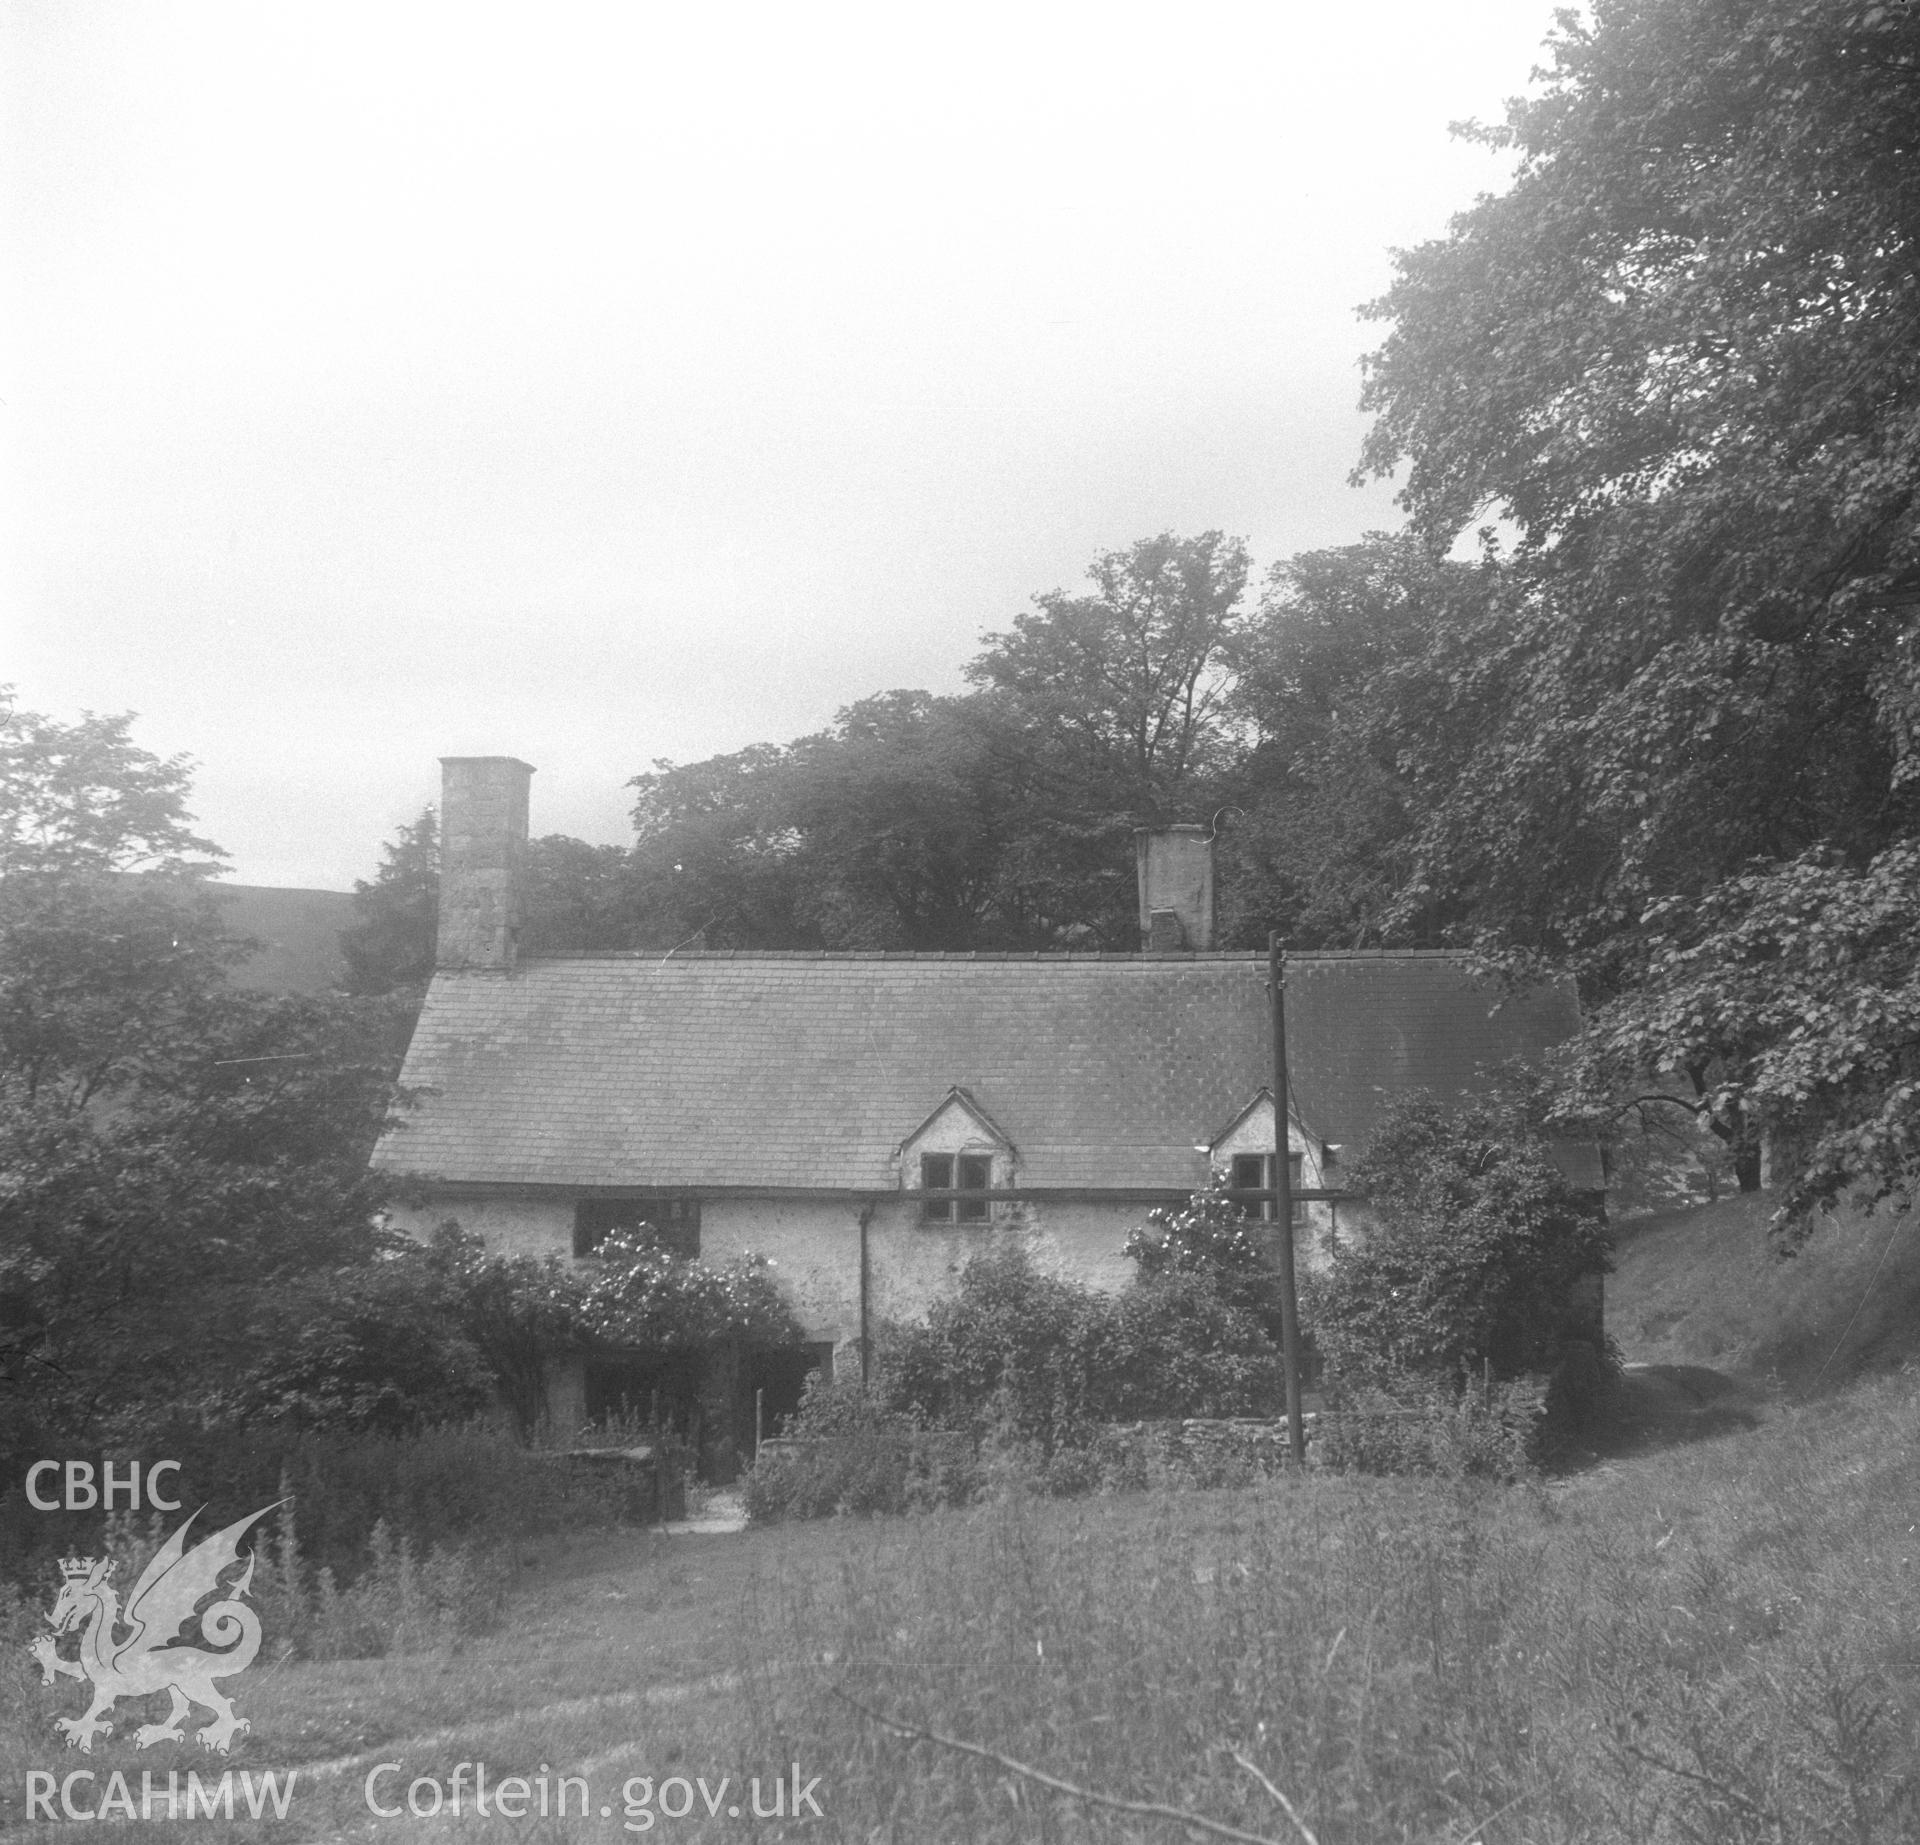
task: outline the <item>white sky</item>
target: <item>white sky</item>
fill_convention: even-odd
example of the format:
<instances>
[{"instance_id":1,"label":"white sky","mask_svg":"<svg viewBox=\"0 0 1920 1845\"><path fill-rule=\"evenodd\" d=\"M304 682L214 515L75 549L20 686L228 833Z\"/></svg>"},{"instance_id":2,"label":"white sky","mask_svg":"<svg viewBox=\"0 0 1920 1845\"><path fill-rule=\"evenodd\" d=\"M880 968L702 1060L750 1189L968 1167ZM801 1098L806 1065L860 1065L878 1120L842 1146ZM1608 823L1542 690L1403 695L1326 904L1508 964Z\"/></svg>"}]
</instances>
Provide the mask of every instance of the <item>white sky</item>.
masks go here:
<instances>
[{"instance_id":1,"label":"white sky","mask_svg":"<svg viewBox=\"0 0 1920 1845\"><path fill-rule=\"evenodd\" d=\"M1387 489L1346 486L1360 438L1357 357L1380 337L1352 311L1387 283L1389 246L1428 238L1505 169L1445 129L1523 89L1550 22L1550 0L1383 0L1352 10L1291 0L913 5L461 4L19 0L0 11L6 104L5 646L0 671L30 709L138 711L141 744L198 760L196 812L245 882L346 887L435 792L440 754L513 753L536 765L533 829L623 842L634 772L819 729L842 704L895 685L959 690L962 665L1038 591L1077 584L1094 554L1164 529L1243 534L1261 563L1399 523Z\"/></svg>"}]
</instances>

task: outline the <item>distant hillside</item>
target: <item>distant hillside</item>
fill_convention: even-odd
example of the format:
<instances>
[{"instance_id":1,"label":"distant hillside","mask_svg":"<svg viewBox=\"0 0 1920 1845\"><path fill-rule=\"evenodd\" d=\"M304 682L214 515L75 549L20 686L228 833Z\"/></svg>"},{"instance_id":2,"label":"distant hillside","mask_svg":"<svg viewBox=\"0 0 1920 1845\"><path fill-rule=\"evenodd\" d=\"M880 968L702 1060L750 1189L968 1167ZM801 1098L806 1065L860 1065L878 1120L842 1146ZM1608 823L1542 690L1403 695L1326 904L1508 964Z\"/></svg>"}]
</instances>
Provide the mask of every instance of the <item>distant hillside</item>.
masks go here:
<instances>
[{"instance_id":1,"label":"distant hillside","mask_svg":"<svg viewBox=\"0 0 1920 1845\"><path fill-rule=\"evenodd\" d=\"M1722 1370L1777 1376L1788 1385L1832 1384L1865 1371L1890 1369L1920 1355L1920 1213L1839 1211L1823 1218L1799 1256L1781 1262L1771 1255L1766 1231L1778 1196L1762 1192L1616 1225L1617 1272L1607 1282L1607 1326L1629 1363L1709 1365Z\"/></svg>"},{"instance_id":2,"label":"distant hillside","mask_svg":"<svg viewBox=\"0 0 1920 1845\"><path fill-rule=\"evenodd\" d=\"M235 970L233 977L237 985L267 991L315 993L336 989L345 975L338 934L357 920L352 894L332 891L214 883L207 888L221 900L223 921L234 931L258 939L264 946Z\"/></svg>"}]
</instances>

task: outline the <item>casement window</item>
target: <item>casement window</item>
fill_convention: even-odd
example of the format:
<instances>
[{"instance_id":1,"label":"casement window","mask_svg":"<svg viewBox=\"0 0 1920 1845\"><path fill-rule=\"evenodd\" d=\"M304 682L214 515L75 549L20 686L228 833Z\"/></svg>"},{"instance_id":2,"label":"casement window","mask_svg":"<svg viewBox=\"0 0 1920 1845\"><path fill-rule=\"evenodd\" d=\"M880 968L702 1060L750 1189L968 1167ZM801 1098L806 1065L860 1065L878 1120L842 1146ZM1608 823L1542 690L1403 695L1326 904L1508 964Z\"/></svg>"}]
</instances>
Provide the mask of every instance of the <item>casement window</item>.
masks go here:
<instances>
[{"instance_id":1,"label":"casement window","mask_svg":"<svg viewBox=\"0 0 1920 1845\"><path fill-rule=\"evenodd\" d=\"M1230 1184L1234 1190L1272 1190L1275 1184L1274 1156L1270 1154L1236 1154L1231 1159ZM1276 1199L1265 1199L1243 1201L1248 1214L1265 1221L1275 1221L1277 1216ZM1291 1153L1289 1157L1289 1184L1296 1192L1303 1182L1303 1154ZM1307 1223L1306 1203L1297 1197L1292 1198L1291 1221L1296 1228Z\"/></svg>"},{"instance_id":2,"label":"casement window","mask_svg":"<svg viewBox=\"0 0 1920 1845\"><path fill-rule=\"evenodd\" d=\"M943 1223L977 1223L990 1221L991 1209L986 1193L991 1189L992 1157L986 1154L925 1153L921 1157L922 1188L927 1192L951 1195L925 1197L922 1208L923 1221Z\"/></svg>"},{"instance_id":3,"label":"casement window","mask_svg":"<svg viewBox=\"0 0 1920 1845\"><path fill-rule=\"evenodd\" d=\"M614 1231L647 1229L671 1252L687 1258L697 1257L700 1249L700 1208L698 1198L682 1196L582 1200L576 1203L572 1253L579 1258L593 1253Z\"/></svg>"}]
</instances>

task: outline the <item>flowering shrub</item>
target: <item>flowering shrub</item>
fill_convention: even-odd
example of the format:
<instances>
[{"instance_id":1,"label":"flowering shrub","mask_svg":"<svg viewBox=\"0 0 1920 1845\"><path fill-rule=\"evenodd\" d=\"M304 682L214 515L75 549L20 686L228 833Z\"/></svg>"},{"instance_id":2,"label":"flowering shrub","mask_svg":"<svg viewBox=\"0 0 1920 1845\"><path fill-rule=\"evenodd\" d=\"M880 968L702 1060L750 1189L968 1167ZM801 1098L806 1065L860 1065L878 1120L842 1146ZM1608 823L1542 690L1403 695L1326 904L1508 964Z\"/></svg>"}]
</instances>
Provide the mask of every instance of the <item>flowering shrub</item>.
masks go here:
<instances>
[{"instance_id":1,"label":"flowering shrub","mask_svg":"<svg viewBox=\"0 0 1920 1845\"><path fill-rule=\"evenodd\" d=\"M543 1412L546 1365L553 1355L575 1349L580 1332L580 1278L553 1256L541 1262L528 1257L489 1253L480 1237L449 1221L434 1232L427 1258L447 1293L450 1317L482 1357L522 1436L530 1438Z\"/></svg>"},{"instance_id":2,"label":"flowering shrub","mask_svg":"<svg viewBox=\"0 0 1920 1845\"><path fill-rule=\"evenodd\" d=\"M1230 1196L1225 1176L1216 1171L1208 1185L1177 1210L1159 1209L1149 1212L1147 1225L1132 1232L1121 1253L1136 1263L1143 1278L1148 1280L1175 1273L1199 1273L1256 1279L1268 1275L1266 1257L1242 1205Z\"/></svg>"},{"instance_id":3,"label":"flowering shrub","mask_svg":"<svg viewBox=\"0 0 1920 1845\"><path fill-rule=\"evenodd\" d=\"M762 1257L745 1253L723 1268L673 1253L643 1229L615 1231L599 1246L590 1265L573 1273L581 1278L575 1309L582 1333L610 1344L671 1355L733 1342L743 1345L782 1346L799 1343L801 1334Z\"/></svg>"}]
</instances>

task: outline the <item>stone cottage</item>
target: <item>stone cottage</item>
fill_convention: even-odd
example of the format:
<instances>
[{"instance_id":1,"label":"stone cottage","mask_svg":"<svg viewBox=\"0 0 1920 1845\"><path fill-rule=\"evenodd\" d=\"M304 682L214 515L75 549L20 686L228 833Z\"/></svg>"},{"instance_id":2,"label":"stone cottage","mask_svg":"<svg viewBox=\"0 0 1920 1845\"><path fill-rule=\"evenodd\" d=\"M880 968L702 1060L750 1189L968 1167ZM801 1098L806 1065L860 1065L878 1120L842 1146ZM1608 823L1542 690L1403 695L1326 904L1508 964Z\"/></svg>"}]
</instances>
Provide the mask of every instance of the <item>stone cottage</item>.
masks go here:
<instances>
[{"instance_id":1,"label":"stone cottage","mask_svg":"<svg viewBox=\"0 0 1920 1845\"><path fill-rule=\"evenodd\" d=\"M452 1217L502 1250L582 1259L615 1227L649 1224L685 1252L722 1263L747 1250L767 1256L806 1333L806 1352L761 1355L737 1396L761 1392L770 1418L792 1407L808 1367L858 1366L877 1321L917 1317L989 1243L1017 1239L1041 1266L1116 1290L1132 1276L1121 1245L1152 1208L1181 1203L1218 1168L1246 1189L1271 1189L1274 1136L1265 956L1212 949L1212 847L1201 827L1144 834L1139 838L1141 953L649 952L520 955L518 877L527 834L529 766L507 758L451 758L443 766L440 958L401 1077L425 1099L377 1148L376 1166L414 1179L421 1200L397 1216L419 1234ZM1578 1028L1576 997L1565 983L1505 996L1443 952L1296 954L1286 968L1292 1178L1309 1192L1339 1193L1343 1161L1364 1142L1389 1100L1416 1089L1461 1095L1509 1059L1534 1057ZM635 1381L613 1356L550 1378L549 1410L571 1422L631 1397ZM1295 1205L1301 1259L1309 1263L1354 1209L1334 1194ZM1574 1182L1598 1190L1598 1156L1578 1147L1566 1155Z\"/></svg>"}]
</instances>

